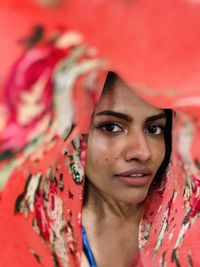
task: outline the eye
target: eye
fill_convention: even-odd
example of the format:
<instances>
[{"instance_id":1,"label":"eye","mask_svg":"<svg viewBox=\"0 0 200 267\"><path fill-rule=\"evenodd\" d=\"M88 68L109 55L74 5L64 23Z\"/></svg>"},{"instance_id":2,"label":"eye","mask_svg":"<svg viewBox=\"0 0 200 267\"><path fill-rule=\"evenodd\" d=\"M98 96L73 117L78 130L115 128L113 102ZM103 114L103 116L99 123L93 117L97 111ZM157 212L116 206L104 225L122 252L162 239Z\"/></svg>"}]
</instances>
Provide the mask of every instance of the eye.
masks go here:
<instances>
[{"instance_id":1,"label":"eye","mask_svg":"<svg viewBox=\"0 0 200 267\"><path fill-rule=\"evenodd\" d=\"M150 125L152 126L148 126L145 130L146 133L158 135L163 133L164 131L164 127L162 126L154 125Z\"/></svg>"},{"instance_id":2,"label":"eye","mask_svg":"<svg viewBox=\"0 0 200 267\"><path fill-rule=\"evenodd\" d=\"M119 125L112 123L106 123L108 124L101 125L98 127L104 131L109 132L122 132L123 130Z\"/></svg>"}]
</instances>

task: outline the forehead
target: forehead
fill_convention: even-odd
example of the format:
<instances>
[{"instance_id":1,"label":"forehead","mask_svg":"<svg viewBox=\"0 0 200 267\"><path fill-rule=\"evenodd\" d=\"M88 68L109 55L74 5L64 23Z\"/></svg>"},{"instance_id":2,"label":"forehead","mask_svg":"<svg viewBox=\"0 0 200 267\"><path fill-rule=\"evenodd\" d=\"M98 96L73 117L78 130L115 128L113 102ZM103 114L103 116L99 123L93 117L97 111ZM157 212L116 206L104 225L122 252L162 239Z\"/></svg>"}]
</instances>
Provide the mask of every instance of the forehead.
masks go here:
<instances>
[{"instance_id":1,"label":"forehead","mask_svg":"<svg viewBox=\"0 0 200 267\"><path fill-rule=\"evenodd\" d=\"M126 85L121 79L117 78L115 82L112 85L112 86L106 89L106 93L103 92L98 104L95 110L97 112L101 111L105 109L114 110L120 112L121 112L132 115L141 114L146 117L159 113L160 113L164 110L162 110L150 104L141 98L135 93L133 89Z\"/></svg>"}]
</instances>

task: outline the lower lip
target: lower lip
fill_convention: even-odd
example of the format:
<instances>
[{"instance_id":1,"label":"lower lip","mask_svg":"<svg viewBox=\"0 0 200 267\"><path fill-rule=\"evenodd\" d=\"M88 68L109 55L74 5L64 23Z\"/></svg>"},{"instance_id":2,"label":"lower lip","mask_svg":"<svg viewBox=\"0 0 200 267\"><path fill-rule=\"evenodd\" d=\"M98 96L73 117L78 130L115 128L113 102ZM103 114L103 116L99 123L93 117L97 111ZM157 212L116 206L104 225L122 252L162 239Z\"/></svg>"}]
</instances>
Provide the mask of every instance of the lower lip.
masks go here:
<instances>
[{"instance_id":1,"label":"lower lip","mask_svg":"<svg viewBox=\"0 0 200 267\"><path fill-rule=\"evenodd\" d=\"M116 176L114 177L118 179L122 182L128 185L133 186L143 186L148 184L150 180L150 176L148 174L147 176L135 177L131 176L133 177L129 176Z\"/></svg>"}]
</instances>

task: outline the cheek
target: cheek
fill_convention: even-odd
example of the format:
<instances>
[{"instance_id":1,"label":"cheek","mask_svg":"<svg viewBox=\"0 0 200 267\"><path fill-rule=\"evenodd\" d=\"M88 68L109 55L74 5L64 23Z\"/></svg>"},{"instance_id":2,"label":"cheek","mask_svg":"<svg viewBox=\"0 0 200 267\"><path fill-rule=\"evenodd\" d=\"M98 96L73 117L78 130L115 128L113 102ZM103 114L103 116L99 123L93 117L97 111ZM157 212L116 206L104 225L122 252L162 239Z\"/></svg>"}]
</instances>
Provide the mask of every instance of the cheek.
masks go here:
<instances>
[{"instance_id":1,"label":"cheek","mask_svg":"<svg viewBox=\"0 0 200 267\"><path fill-rule=\"evenodd\" d=\"M114 142L108 138L102 136L94 132L90 137L88 140L88 152L87 150L88 158L93 158L93 161L101 161L102 163L105 162L111 161L118 156L116 146L117 148L116 142Z\"/></svg>"},{"instance_id":2,"label":"cheek","mask_svg":"<svg viewBox=\"0 0 200 267\"><path fill-rule=\"evenodd\" d=\"M96 180L102 179L102 177L106 177L110 175L115 169L115 167L118 161L119 157L115 148L116 148L116 143L114 148L111 144L109 147L108 142L106 142L100 138L98 138L98 142L96 142L97 138L90 138L88 144L86 162L86 174L89 180L93 182L94 183L96 183Z\"/></svg>"},{"instance_id":3,"label":"cheek","mask_svg":"<svg viewBox=\"0 0 200 267\"><path fill-rule=\"evenodd\" d=\"M91 131L88 140L86 163L86 174L90 180L94 180L92 179L97 178L100 174L105 176L110 174L115 170L116 164L120 158L119 154L120 148L120 142L117 143L110 139L97 133L97 131L93 130L95 131Z\"/></svg>"},{"instance_id":4,"label":"cheek","mask_svg":"<svg viewBox=\"0 0 200 267\"><path fill-rule=\"evenodd\" d=\"M164 159L165 155L165 141L161 139L150 139L149 143L150 149L151 147L152 157L152 163L155 171L157 171Z\"/></svg>"},{"instance_id":5,"label":"cheek","mask_svg":"<svg viewBox=\"0 0 200 267\"><path fill-rule=\"evenodd\" d=\"M157 160L155 160L157 164L157 168L159 168L164 159L165 155L165 143L163 143L161 144L155 148L155 154L154 152L155 158ZM159 146L159 150L158 148Z\"/></svg>"},{"instance_id":6,"label":"cheek","mask_svg":"<svg viewBox=\"0 0 200 267\"><path fill-rule=\"evenodd\" d=\"M107 146L98 141L98 143L92 140L90 140L90 142L88 145L86 161L86 172L90 173L90 175L93 175L96 171L96 173L99 172L100 169L101 171L106 168L106 167L109 163L110 159L110 151Z\"/></svg>"}]
</instances>

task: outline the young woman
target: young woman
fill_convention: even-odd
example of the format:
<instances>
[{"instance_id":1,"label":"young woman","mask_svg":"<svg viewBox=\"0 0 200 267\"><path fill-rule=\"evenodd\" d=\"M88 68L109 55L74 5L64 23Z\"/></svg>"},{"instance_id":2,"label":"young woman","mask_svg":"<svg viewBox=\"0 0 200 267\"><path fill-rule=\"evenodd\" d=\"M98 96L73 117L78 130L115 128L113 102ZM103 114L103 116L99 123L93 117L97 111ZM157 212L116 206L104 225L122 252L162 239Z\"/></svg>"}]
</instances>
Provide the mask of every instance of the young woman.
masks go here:
<instances>
[{"instance_id":1,"label":"young woman","mask_svg":"<svg viewBox=\"0 0 200 267\"><path fill-rule=\"evenodd\" d=\"M142 211L145 200L147 196L153 188L153 181L154 186L160 182L170 156L171 141L171 121L172 123L171 111L165 111L149 104L142 99L115 74L110 71L107 78L102 95L92 115L88 141L86 168L86 184L85 201L83 209L82 223L89 242L84 248L91 266L98 266L105 267L109 266L124 267L132 263L139 252L138 235ZM93 259L89 256L88 249L93 252Z\"/></svg>"},{"instance_id":2,"label":"young woman","mask_svg":"<svg viewBox=\"0 0 200 267\"><path fill-rule=\"evenodd\" d=\"M193 100L184 98L186 102L177 95L177 103L170 99L167 91L162 91L159 96L155 90L144 91L143 99L114 73L109 72L104 87L100 81L105 81L105 76L101 72L105 62L92 56L91 50L76 35L63 33L59 43L59 35L50 40L44 38L36 48L29 49L16 64L5 89L7 96L6 109L10 115L5 128L1 135L1 180L4 184L0 197L0 244L0 261L2 266L16 266L46 267L115 266L138 266L151 267L200 266L198 233L200 216L198 158L192 158L196 149L193 140L197 139L199 132L196 126L198 121L198 110L187 109L178 114L173 130L173 153L170 160L172 137L172 113L164 104L169 103L170 107L183 106ZM151 98L161 109L151 105L143 100ZM67 40L66 47L63 47L63 40ZM102 87L103 91L98 102ZM171 160L169 169L165 172Z\"/></svg>"}]
</instances>

